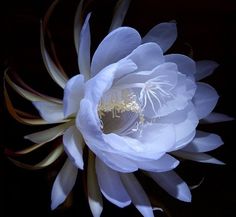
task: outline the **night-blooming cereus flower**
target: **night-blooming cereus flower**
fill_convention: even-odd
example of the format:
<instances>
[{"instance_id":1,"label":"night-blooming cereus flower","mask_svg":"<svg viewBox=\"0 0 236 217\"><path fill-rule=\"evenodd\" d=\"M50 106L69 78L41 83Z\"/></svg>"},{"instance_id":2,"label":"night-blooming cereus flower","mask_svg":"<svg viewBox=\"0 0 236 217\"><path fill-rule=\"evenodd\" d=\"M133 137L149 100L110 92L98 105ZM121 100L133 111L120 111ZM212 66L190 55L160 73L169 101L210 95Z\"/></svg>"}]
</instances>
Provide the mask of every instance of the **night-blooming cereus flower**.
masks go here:
<instances>
[{"instance_id":1,"label":"night-blooming cereus flower","mask_svg":"<svg viewBox=\"0 0 236 217\"><path fill-rule=\"evenodd\" d=\"M83 149L88 147L87 184L89 205L94 216L100 216L102 209L102 195L112 203L120 207L125 207L132 202L143 216L153 216L153 210L147 195L132 172L139 170L149 176L172 196L182 201L191 202L191 194L187 184L173 171L179 164L178 157L200 162L222 164L222 162L204 153L212 150L223 144L221 138L215 134L196 130L200 120L211 122L231 120L226 115L212 113L219 97L212 86L198 81L211 74L217 66L216 62L206 60L196 62L183 54L164 54L174 42L177 36L176 24L172 22L159 24L151 29L143 38L134 28L121 26L129 1L120 1L113 19L109 34L102 41L97 48L90 62L90 45L91 41L89 21L91 13L88 15L82 27L77 21L82 9L82 2L77 11L75 26L75 44L78 56L78 65L81 73L69 79L62 73L53 62L44 47L43 34L41 44L44 61L52 78L64 89L64 96L62 101L35 93L31 94L13 83L7 75L6 79L9 84L27 99L31 100L46 123L63 123L55 127L45 131L26 136L26 138L38 144L34 149L48 142L61 135L63 136L63 146L68 158L56 178L52 190L52 209L54 209L64 201L74 186L77 175L77 170L84 168Z\"/></svg>"}]
</instances>

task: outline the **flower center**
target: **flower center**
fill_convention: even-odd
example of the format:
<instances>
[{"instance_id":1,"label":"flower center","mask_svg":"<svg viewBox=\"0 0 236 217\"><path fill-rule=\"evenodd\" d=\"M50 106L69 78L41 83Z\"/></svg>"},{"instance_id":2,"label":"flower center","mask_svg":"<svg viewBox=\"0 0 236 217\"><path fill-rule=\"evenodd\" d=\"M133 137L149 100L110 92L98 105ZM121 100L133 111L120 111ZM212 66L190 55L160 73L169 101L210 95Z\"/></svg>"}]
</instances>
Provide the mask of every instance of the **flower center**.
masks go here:
<instances>
[{"instance_id":1,"label":"flower center","mask_svg":"<svg viewBox=\"0 0 236 217\"><path fill-rule=\"evenodd\" d=\"M142 113L141 112L141 108L136 96L130 89L126 89L124 90L112 90L106 93L101 100L98 107L98 114L100 118L102 126L103 131L106 133L114 132L120 134L126 134L126 135L130 133L138 130L140 124L144 122Z\"/></svg>"}]
</instances>

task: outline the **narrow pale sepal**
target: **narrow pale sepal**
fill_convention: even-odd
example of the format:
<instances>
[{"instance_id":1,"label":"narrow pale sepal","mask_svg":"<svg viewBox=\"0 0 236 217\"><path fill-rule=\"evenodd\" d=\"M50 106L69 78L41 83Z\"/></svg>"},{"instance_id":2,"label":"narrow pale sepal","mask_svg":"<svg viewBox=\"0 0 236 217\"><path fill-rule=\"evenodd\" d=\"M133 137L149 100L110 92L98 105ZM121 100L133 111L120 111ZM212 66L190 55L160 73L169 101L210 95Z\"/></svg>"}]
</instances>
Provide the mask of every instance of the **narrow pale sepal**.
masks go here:
<instances>
[{"instance_id":1,"label":"narrow pale sepal","mask_svg":"<svg viewBox=\"0 0 236 217\"><path fill-rule=\"evenodd\" d=\"M110 32L119 27L123 25L122 24L124 20L126 14L128 10L131 0L119 0L116 5L115 9L115 13L114 13L111 25L109 31Z\"/></svg>"},{"instance_id":2,"label":"narrow pale sepal","mask_svg":"<svg viewBox=\"0 0 236 217\"><path fill-rule=\"evenodd\" d=\"M106 198L106 199L117 206L122 208L129 205L131 202L131 200L121 180L118 172L108 167L107 165L97 158L96 159L96 170L98 181L101 191Z\"/></svg>"},{"instance_id":3,"label":"narrow pale sepal","mask_svg":"<svg viewBox=\"0 0 236 217\"><path fill-rule=\"evenodd\" d=\"M235 118L229 116L224 114L212 112L210 114L202 119L200 123L207 124L216 123L230 121L235 120Z\"/></svg>"},{"instance_id":4,"label":"narrow pale sepal","mask_svg":"<svg viewBox=\"0 0 236 217\"><path fill-rule=\"evenodd\" d=\"M65 151L70 159L70 161L71 159L77 168L83 169L84 164L83 159L83 152L84 144L82 136L78 130L75 126L72 126L66 130L63 136L63 142Z\"/></svg>"},{"instance_id":5,"label":"narrow pale sepal","mask_svg":"<svg viewBox=\"0 0 236 217\"><path fill-rule=\"evenodd\" d=\"M123 183L130 197L132 202L139 211L144 217L154 217L153 210L151 205L149 199L146 194L142 187L134 175L135 174L129 173L120 173L120 176Z\"/></svg>"},{"instance_id":6,"label":"narrow pale sepal","mask_svg":"<svg viewBox=\"0 0 236 217\"><path fill-rule=\"evenodd\" d=\"M148 172L148 175L161 187L172 196L182 201L189 202L191 202L191 193L187 184L173 171L166 171L168 172L164 172L158 173Z\"/></svg>"},{"instance_id":7,"label":"narrow pale sepal","mask_svg":"<svg viewBox=\"0 0 236 217\"><path fill-rule=\"evenodd\" d=\"M182 149L183 151L192 152L205 152L213 150L223 145L223 143L222 139L218 135L201 131L197 131L197 132L194 139L188 145Z\"/></svg>"},{"instance_id":8,"label":"narrow pale sepal","mask_svg":"<svg viewBox=\"0 0 236 217\"><path fill-rule=\"evenodd\" d=\"M88 200L90 209L93 215L93 217L100 217L103 209L103 202L102 197L98 183L97 178L95 166L95 157L91 151L90 150L89 155L88 161L87 176Z\"/></svg>"},{"instance_id":9,"label":"narrow pale sepal","mask_svg":"<svg viewBox=\"0 0 236 217\"><path fill-rule=\"evenodd\" d=\"M194 161L204 163L216 164L220 165L224 165L225 163L207 154L203 153L192 153L184 151L174 151L176 152L172 152L172 154L178 157L185 159Z\"/></svg>"},{"instance_id":10,"label":"narrow pale sepal","mask_svg":"<svg viewBox=\"0 0 236 217\"><path fill-rule=\"evenodd\" d=\"M66 198L71 191L74 186L77 176L78 171L76 167L71 163L69 159L67 159L62 168L58 174L55 180L52 188L51 199L51 209L53 210L58 207L61 203L63 203Z\"/></svg>"}]
</instances>

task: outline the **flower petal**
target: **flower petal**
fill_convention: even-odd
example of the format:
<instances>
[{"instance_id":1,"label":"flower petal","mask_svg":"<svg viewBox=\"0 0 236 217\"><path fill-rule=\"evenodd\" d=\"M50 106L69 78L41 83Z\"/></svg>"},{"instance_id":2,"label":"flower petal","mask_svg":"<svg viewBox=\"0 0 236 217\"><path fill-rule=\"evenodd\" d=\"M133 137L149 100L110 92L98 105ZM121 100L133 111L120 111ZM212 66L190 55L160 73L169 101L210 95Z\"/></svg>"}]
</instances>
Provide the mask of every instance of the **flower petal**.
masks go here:
<instances>
[{"instance_id":1,"label":"flower petal","mask_svg":"<svg viewBox=\"0 0 236 217\"><path fill-rule=\"evenodd\" d=\"M212 112L207 116L205 117L201 120L201 123L215 123L229 121L235 120L234 118L224 114Z\"/></svg>"},{"instance_id":2,"label":"flower petal","mask_svg":"<svg viewBox=\"0 0 236 217\"><path fill-rule=\"evenodd\" d=\"M139 211L144 217L154 217L152 207L148 198L145 192L142 187L138 181L132 173L120 173L120 176L123 183L132 201L132 202Z\"/></svg>"},{"instance_id":3,"label":"flower petal","mask_svg":"<svg viewBox=\"0 0 236 217\"><path fill-rule=\"evenodd\" d=\"M71 191L75 183L77 175L77 168L67 159L64 165L58 174L54 182L51 195L51 208L52 210L56 208L62 203L63 203L66 198Z\"/></svg>"},{"instance_id":4,"label":"flower petal","mask_svg":"<svg viewBox=\"0 0 236 217\"><path fill-rule=\"evenodd\" d=\"M38 101L34 101L36 102L32 102L35 107L36 107L39 112L41 117L46 121L49 123L57 123L64 122L64 117L62 105L57 104L48 102Z\"/></svg>"},{"instance_id":5,"label":"flower petal","mask_svg":"<svg viewBox=\"0 0 236 217\"><path fill-rule=\"evenodd\" d=\"M220 65L214 61L208 60L200 60L202 61L197 61L196 64L196 70L195 79L198 81L212 74L215 69Z\"/></svg>"},{"instance_id":6,"label":"flower petal","mask_svg":"<svg viewBox=\"0 0 236 217\"><path fill-rule=\"evenodd\" d=\"M40 41L41 49L41 51L44 63L49 73L49 74L52 78L60 87L64 88L66 83L68 79L64 73L62 73L53 61L47 51L45 47L44 37L43 32L43 27L41 23Z\"/></svg>"},{"instance_id":7,"label":"flower petal","mask_svg":"<svg viewBox=\"0 0 236 217\"><path fill-rule=\"evenodd\" d=\"M102 197L98 183L95 168L95 158L92 152L89 152L88 164L87 175L87 182L88 198L90 209L93 215L93 217L100 217L101 214L103 209L103 202Z\"/></svg>"},{"instance_id":8,"label":"flower petal","mask_svg":"<svg viewBox=\"0 0 236 217\"><path fill-rule=\"evenodd\" d=\"M175 112L165 117L163 117L157 120L159 122L157 123L169 124L173 124L175 131L176 139L176 143L173 150L174 150L178 149L182 147L192 140L195 134L195 130L198 124L198 118L196 114L195 110L192 104L190 103L185 109L178 111Z\"/></svg>"},{"instance_id":9,"label":"flower petal","mask_svg":"<svg viewBox=\"0 0 236 217\"><path fill-rule=\"evenodd\" d=\"M80 36L80 41L78 57L78 64L80 72L80 74L84 75L84 76L87 81L90 77L90 47L91 41L90 30L89 21L91 13L90 12L87 16L81 31Z\"/></svg>"},{"instance_id":10,"label":"flower petal","mask_svg":"<svg viewBox=\"0 0 236 217\"><path fill-rule=\"evenodd\" d=\"M219 97L217 93L214 88L207 84L198 82L197 89L194 97L193 98L193 102L196 108L196 111L198 115L199 119L201 119L205 117L211 113L211 112L215 107L217 103Z\"/></svg>"},{"instance_id":11,"label":"flower petal","mask_svg":"<svg viewBox=\"0 0 236 217\"><path fill-rule=\"evenodd\" d=\"M66 83L66 85L64 91L63 104L64 108L64 116L67 117L78 112L79 108L80 100L83 98L84 94L84 86L85 88L84 81L84 76L82 75L77 75L73 77Z\"/></svg>"},{"instance_id":12,"label":"flower petal","mask_svg":"<svg viewBox=\"0 0 236 217\"><path fill-rule=\"evenodd\" d=\"M82 136L79 132L77 128L75 126L71 126L73 127L68 128L64 134L63 137L63 142L65 151L70 159L70 161L71 159L77 168L83 169L83 164L84 166L83 159L83 149L84 145Z\"/></svg>"},{"instance_id":13,"label":"flower petal","mask_svg":"<svg viewBox=\"0 0 236 217\"><path fill-rule=\"evenodd\" d=\"M205 163L215 164L224 165L224 162L221 161L207 154L203 153L192 153L184 151L179 151L181 150L173 152L171 153L175 155L175 156L180 157L185 159L194 161L198 162Z\"/></svg>"},{"instance_id":14,"label":"flower petal","mask_svg":"<svg viewBox=\"0 0 236 217\"><path fill-rule=\"evenodd\" d=\"M121 27L117 29L116 29L107 35L100 44L94 54L93 59L92 57L91 71L91 75L93 76L95 75L101 70L105 67L109 65L118 61L126 56L134 50L135 48L139 46L141 42L141 38L139 34L135 29L128 27Z\"/></svg>"},{"instance_id":15,"label":"flower petal","mask_svg":"<svg viewBox=\"0 0 236 217\"><path fill-rule=\"evenodd\" d=\"M168 54L170 55L165 55L165 61L168 62L172 62L176 63L178 67L178 71L186 75L191 77L192 76L196 73L196 65L195 61L194 61L190 58L184 55L180 54Z\"/></svg>"},{"instance_id":16,"label":"flower petal","mask_svg":"<svg viewBox=\"0 0 236 217\"><path fill-rule=\"evenodd\" d=\"M159 158L161 159L150 161L143 161L137 162L138 167L143 170L155 172L162 172L171 170L177 167L179 163L179 161L170 155L166 154Z\"/></svg>"},{"instance_id":17,"label":"flower petal","mask_svg":"<svg viewBox=\"0 0 236 217\"><path fill-rule=\"evenodd\" d=\"M119 0L116 5L115 11L112 21L109 31L110 32L121 26L122 26L123 21L128 10L131 0Z\"/></svg>"},{"instance_id":18,"label":"flower petal","mask_svg":"<svg viewBox=\"0 0 236 217\"><path fill-rule=\"evenodd\" d=\"M192 142L182 149L183 151L192 152L205 152L213 150L221 146L223 143L222 139L218 135L201 131L197 131L195 138L191 141Z\"/></svg>"},{"instance_id":19,"label":"flower petal","mask_svg":"<svg viewBox=\"0 0 236 217\"><path fill-rule=\"evenodd\" d=\"M188 186L187 185L174 171L166 171L168 172L164 172L158 173L148 172L149 176L159 185L172 196L182 201L189 202L191 202L191 193Z\"/></svg>"},{"instance_id":20,"label":"flower petal","mask_svg":"<svg viewBox=\"0 0 236 217\"><path fill-rule=\"evenodd\" d=\"M101 191L106 198L108 200L112 203L122 208L129 205L131 202L131 200L129 196L120 179L119 173L111 169L105 164L100 160L96 157L96 170L98 181Z\"/></svg>"},{"instance_id":21,"label":"flower petal","mask_svg":"<svg viewBox=\"0 0 236 217\"><path fill-rule=\"evenodd\" d=\"M143 43L150 42L154 42L158 44L159 44L163 51L164 52L168 50L172 45L175 41L177 37L177 31L176 24L174 23L168 22L170 23L161 23L155 26L146 34L142 40Z\"/></svg>"}]
</instances>

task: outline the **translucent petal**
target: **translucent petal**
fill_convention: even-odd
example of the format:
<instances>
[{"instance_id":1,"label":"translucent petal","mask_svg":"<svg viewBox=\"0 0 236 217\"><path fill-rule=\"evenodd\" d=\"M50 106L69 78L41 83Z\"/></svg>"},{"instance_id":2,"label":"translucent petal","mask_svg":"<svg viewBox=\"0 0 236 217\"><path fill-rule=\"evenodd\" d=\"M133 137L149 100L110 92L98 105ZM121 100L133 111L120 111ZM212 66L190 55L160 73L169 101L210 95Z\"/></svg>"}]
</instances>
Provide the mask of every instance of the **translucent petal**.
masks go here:
<instances>
[{"instance_id":1,"label":"translucent petal","mask_svg":"<svg viewBox=\"0 0 236 217\"><path fill-rule=\"evenodd\" d=\"M119 0L116 5L115 11L112 21L109 31L110 32L121 26L122 26L122 24L126 14L131 1L132 0Z\"/></svg>"},{"instance_id":2,"label":"translucent petal","mask_svg":"<svg viewBox=\"0 0 236 217\"><path fill-rule=\"evenodd\" d=\"M80 36L80 43L78 57L78 64L80 72L80 74L84 75L84 76L87 81L90 77L90 47L91 41L90 30L89 21L91 13L90 12L87 16L81 31Z\"/></svg>"},{"instance_id":3,"label":"translucent petal","mask_svg":"<svg viewBox=\"0 0 236 217\"><path fill-rule=\"evenodd\" d=\"M84 94L84 89L85 85L84 84L84 76L82 75L77 75L73 77L72 77L66 84L64 91L64 92L63 102L64 116L67 117L78 112L79 108L80 100L83 98Z\"/></svg>"},{"instance_id":4,"label":"translucent petal","mask_svg":"<svg viewBox=\"0 0 236 217\"><path fill-rule=\"evenodd\" d=\"M45 102L36 101L31 103L36 107L39 112L41 117L46 121L49 123L58 123L63 122L64 116L62 105L57 104L53 103Z\"/></svg>"},{"instance_id":5,"label":"translucent petal","mask_svg":"<svg viewBox=\"0 0 236 217\"><path fill-rule=\"evenodd\" d=\"M120 173L120 176L123 183L132 201L132 202L139 211L144 217L154 217L152 207L148 198L145 192L142 187L138 181L132 173Z\"/></svg>"},{"instance_id":6,"label":"translucent petal","mask_svg":"<svg viewBox=\"0 0 236 217\"><path fill-rule=\"evenodd\" d=\"M197 61L196 64L196 71L195 78L197 81L202 79L212 74L214 71L219 65L219 64L214 61L208 60L200 60L202 61Z\"/></svg>"},{"instance_id":7,"label":"translucent petal","mask_svg":"<svg viewBox=\"0 0 236 217\"><path fill-rule=\"evenodd\" d=\"M192 142L182 149L183 151L194 152L205 152L213 150L221 146L223 143L222 139L218 135L201 131L197 131L195 138L191 141Z\"/></svg>"},{"instance_id":8,"label":"translucent petal","mask_svg":"<svg viewBox=\"0 0 236 217\"><path fill-rule=\"evenodd\" d=\"M195 95L193 99L193 102L195 106L199 119L201 119L205 117L211 113L211 112L215 107L217 103L219 97L215 89L209 85L205 83L200 83L200 81L197 85L197 89Z\"/></svg>"},{"instance_id":9,"label":"translucent petal","mask_svg":"<svg viewBox=\"0 0 236 217\"><path fill-rule=\"evenodd\" d=\"M201 120L201 123L215 123L229 121L235 120L234 118L224 114L212 112L207 116L205 117Z\"/></svg>"},{"instance_id":10,"label":"translucent petal","mask_svg":"<svg viewBox=\"0 0 236 217\"><path fill-rule=\"evenodd\" d=\"M82 136L79 132L77 128L74 126L73 126L66 130L66 131L63 136L63 142L65 150L68 156L78 168L83 169L83 164L84 166L83 159L83 149L84 145Z\"/></svg>"},{"instance_id":11,"label":"translucent petal","mask_svg":"<svg viewBox=\"0 0 236 217\"><path fill-rule=\"evenodd\" d=\"M174 156L180 157L185 159L194 161L198 162L205 163L215 164L224 165L224 162L221 161L207 154L203 153L194 153L183 151L175 151L177 152L172 152L172 154L176 155Z\"/></svg>"},{"instance_id":12,"label":"translucent petal","mask_svg":"<svg viewBox=\"0 0 236 217\"><path fill-rule=\"evenodd\" d=\"M121 27L117 29L116 29L106 36L100 44L94 54L93 59L92 57L91 71L91 75L93 76L95 75L101 70L107 66L120 60L126 56L130 53L137 47L139 46L141 42L141 38L139 34L135 29L128 27Z\"/></svg>"},{"instance_id":13,"label":"translucent petal","mask_svg":"<svg viewBox=\"0 0 236 217\"><path fill-rule=\"evenodd\" d=\"M120 179L119 173L115 171L110 168L100 160L96 157L96 170L98 181L101 191L106 198L108 200L112 203L118 206L123 208L131 203L131 200L129 196Z\"/></svg>"},{"instance_id":14,"label":"translucent petal","mask_svg":"<svg viewBox=\"0 0 236 217\"><path fill-rule=\"evenodd\" d=\"M98 183L96 174L95 165L95 158L91 151L90 153L89 151L88 167L87 170L87 184L88 198L90 209L93 215L93 217L100 217L101 214L103 209L103 202L102 197Z\"/></svg>"},{"instance_id":15,"label":"translucent petal","mask_svg":"<svg viewBox=\"0 0 236 217\"><path fill-rule=\"evenodd\" d=\"M150 172L148 173L151 178L166 191L172 196L182 201L189 202L191 202L191 193L187 184L173 171L168 171L166 172L156 173Z\"/></svg>"},{"instance_id":16,"label":"translucent petal","mask_svg":"<svg viewBox=\"0 0 236 217\"><path fill-rule=\"evenodd\" d=\"M161 159L150 161L143 161L137 162L138 167L143 170L155 172L162 172L171 170L177 167L179 163L179 161L170 155L166 154L159 158Z\"/></svg>"},{"instance_id":17,"label":"translucent petal","mask_svg":"<svg viewBox=\"0 0 236 217\"><path fill-rule=\"evenodd\" d=\"M165 61L168 62L172 62L176 63L178 67L178 71L188 76L193 76L196 72L196 65L195 61L194 61L190 58L184 55L180 54L168 54L170 55L165 55Z\"/></svg>"},{"instance_id":18,"label":"translucent petal","mask_svg":"<svg viewBox=\"0 0 236 217\"><path fill-rule=\"evenodd\" d=\"M170 23L161 23L155 26L146 34L142 40L143 43L150 42L154 42L158 44L159 44L163 51L164 52L168 50L172 45L175 41L177 37L177 31L176 24L174 23L168 22Z\"/></svg>"},{"instance_id":19,"label":"translucent petal","mask_svg":"<svg viewBox=\"0 0 236 217\"><path fill-rule=\"evenodd\" d=\"M63 203L66 198L71 191L75 183L77 175L77 168L67 159L64 165L58 174L55 180L52 188L51 199L51 208L52 210L56 208L62 203Z\"/></svg>"}]
</instances>

